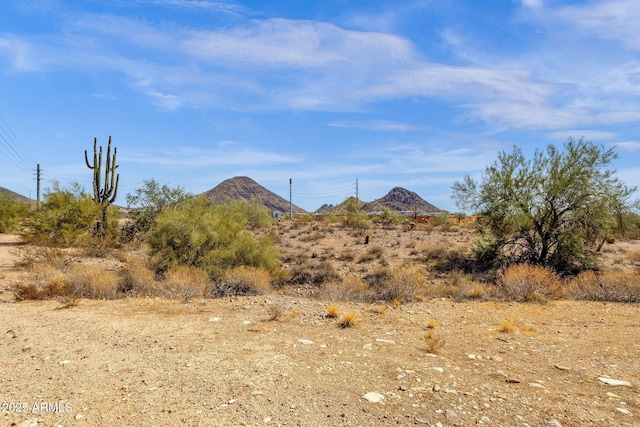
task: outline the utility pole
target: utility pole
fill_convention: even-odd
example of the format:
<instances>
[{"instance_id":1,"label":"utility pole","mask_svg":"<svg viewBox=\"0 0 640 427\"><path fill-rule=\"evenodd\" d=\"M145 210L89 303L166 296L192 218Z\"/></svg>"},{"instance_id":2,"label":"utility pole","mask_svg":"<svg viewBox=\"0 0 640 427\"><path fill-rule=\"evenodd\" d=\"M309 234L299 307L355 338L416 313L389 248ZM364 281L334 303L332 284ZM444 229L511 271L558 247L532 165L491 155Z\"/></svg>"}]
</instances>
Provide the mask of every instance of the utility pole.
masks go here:
<instances>
[{"instance_id":1,"label":"utility pole","mask_svg":"<svg viewBox=\"0 0 640 427\"><path fill-rule=\"evenodd\" d=\"M290 215L290 219L293 220L292 209L292 181L291 177L289 181L290 185L290 198L289 198L290 203L289 210Z\"/></svg>"},{"instance_id":2,"label":"utility pole","mask_svg":"<svg viewBox=\"0 0 640 427\"><path fill-rule=\"evenodd\" d=\"M40 167L40 164L37 164L36 172L37 190L37 203L36 208L39 209L40 207L40 186L42 175L42 171Z\"/></svg>"}]
</instances>

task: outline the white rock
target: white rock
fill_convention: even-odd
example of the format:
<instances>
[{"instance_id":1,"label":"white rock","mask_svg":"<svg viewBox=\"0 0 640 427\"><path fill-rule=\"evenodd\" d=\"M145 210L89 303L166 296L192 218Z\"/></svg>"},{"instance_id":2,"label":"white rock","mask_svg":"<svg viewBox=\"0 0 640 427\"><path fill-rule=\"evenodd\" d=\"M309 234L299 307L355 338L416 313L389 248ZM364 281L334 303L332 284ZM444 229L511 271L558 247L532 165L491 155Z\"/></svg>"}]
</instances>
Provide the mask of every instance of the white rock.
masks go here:
<instances>
[{"instance_id":1,"label":"white rock","mask_svg":"<svg viewBox=\"0 0 640 427\"><path fill-rule=\"evenodd\" d=\"M622 380L613 379L604 377L600 377L599 380L604 383L609 385L616 386L631 386L630 382Z\"/></svg>"},{"instance_id":2,"label":"white rock","mask_svg":"<svg viewBox=\"0 0 640 427\"><path fill-rule=\"evenodd\" d=\"M67 360L64 360L57 362L61 365L66 365L71 363L71 361Z\"/></svg>"},{"instance_id":3,"label":"white rock","mask_svg":"<svg viewBox=\"0 0 640 427\"><path fill-rule=\"evenodd\" d=\"M298 342L302 343L300 344L309 345L314 344L314 342L310 340L303 339L299 339Z\"/></svg>"},{"instance_id":4,"label":"white rock","mask_svg":"<svg viewBox=\"0 0 640 427\"><path fill-rule=\"evenodd\" d=\"M366 343L368 344L363 345L363 349L366 350L373 350L374 346L374 345L370 343Z\"/></svg>"},{"instance_id":5,"label":"white rock","mask_svg":"<svg viewBox=\"0 0 640 427\"><path fill-rule=\"evenodd\" d=\"M385 396L381 394L376 392L369 392L362 396L362 398L372 403L379 403L383 401Z\"/></svg>"},{"instance_id":6,"label":"white rock","mask_svg":"<svg viewBox=\"0 0 640 427\"><path fill-rule=\"evenodd\" d=\"M85 417L84 416L83 414L77 414L74 418L77 420L79 420Z\"/></svg>"},{"instance_id":7,"label":"white rock","mask_svg":"<svg viewBox=\"0 0 640 427\"><path fill-rule=\"evenodd\" d=\"M616 410L623 414L630 416L632 416L632 413L628 410L624 408L618 408L617 406Z\"/></svg>"},{"instance_id":8,"label":"white rock","mask_svg":"<svg viewBox=\"0 0 640 427\"><path fill-rule=\"evenodd\" d=\"M218 322L222 320L218 317L212 317L207 320L210 322Z\"/></svg>"},{"instance_id":9,"label":"white rock","mask_svg":"<svg viewBox=\"0 0 640 427\"><path fill-rule=\"evenodd\" d=\"M377 338L376 341L376 342L390 344L395 344L395 341L391 340Z\"/></svg>"},{"instance_id":10,"label":"white rock","mask_svg":"<svg viewBox=\"0 0 640 427\"><path fill-rule=\"evenodd\" d=\"M562 427L562 425L559 421L555 419L552 419L548 421L548 425L549 424L555 427Z\"/></svg>"},{"instance_id":11,"label":"white rock","mask_svg":"<svg viewBox=\"0 0 640 427\"><path fill-rule=\"evenodd\" d=\"M611 392L607 392L606 395L607 397L614 398L618 398L621 397Z\"/></svg>"},{"instance_id":12,"label":"white rock","mask_svg":"<svg viewBox=\"0 0 640 427\"><path fill-rule=\"evenodd\" d=\"M530 383L528 384L530 387L539 388L547 388L543 385L538 383Z\"/></svg>"}]
</instances>

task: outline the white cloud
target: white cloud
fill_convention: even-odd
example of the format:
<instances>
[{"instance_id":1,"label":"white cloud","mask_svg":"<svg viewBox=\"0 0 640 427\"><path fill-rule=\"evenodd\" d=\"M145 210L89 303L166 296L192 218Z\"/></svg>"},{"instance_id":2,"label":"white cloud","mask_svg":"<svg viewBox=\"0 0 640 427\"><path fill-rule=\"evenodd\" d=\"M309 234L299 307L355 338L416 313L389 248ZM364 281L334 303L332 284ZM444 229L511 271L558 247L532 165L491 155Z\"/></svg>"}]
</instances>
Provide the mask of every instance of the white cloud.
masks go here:
<instances>
[{"instance_id":1,"label":"white cloud","mask_svg":"<svg viewBox=\"0 0 640 427\"><path fill-rule=\"evenodd\" d=\"M640 50L640 27L637 22L640 15L640 3L636 0L601 0L578 6L570 6L559 9L557 15L590 35L594 34L604 39L616 40L622 43L630 49Z\"/></svg>"},{"instance_id":2,"label":"white cloud","mask_svg":"<svg viewBox=\"0 0 640 427\"><path fill-rule=\"evenodd\" d=\"M412 125L384 120L372 120L368 121L336 121L328 123L327 126L346 128L355 128L376 131L389 131L402 132L414 130L419 130L420 128Z\"/></svg>"}]
</instances>

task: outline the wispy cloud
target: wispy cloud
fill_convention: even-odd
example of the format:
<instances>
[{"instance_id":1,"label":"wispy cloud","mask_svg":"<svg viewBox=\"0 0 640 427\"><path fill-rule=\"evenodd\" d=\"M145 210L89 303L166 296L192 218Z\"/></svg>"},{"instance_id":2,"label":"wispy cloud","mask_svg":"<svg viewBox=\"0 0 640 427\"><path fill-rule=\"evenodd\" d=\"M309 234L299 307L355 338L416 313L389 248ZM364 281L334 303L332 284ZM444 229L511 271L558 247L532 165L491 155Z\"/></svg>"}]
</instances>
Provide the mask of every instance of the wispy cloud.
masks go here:
<instances>
[{"instance_id":1,"label":"wispy cloud","mask_svg":"<svg viewBox=\"0 0 640 427\"><path fill-rule=\"evenodd\" d=\"M288 156L264 151L249 147L235 147L227 145L217 149L204 149L187 147L183 146L170 149L155 149L151 151L132 151L120 156L120 161L136 164L151 164L168 168L203 168L217 166L235 166L240 165L245 166L269 166L298 163L302 160L296 156Z\"/></svg>"},{"instance_id":2,"label":"wispy cloud","mask_svg":"<svg viewBox=\"0 0 640 427\"><path fill-rule=\"evenodd\" d=\"M94 73L98 70L123 73L129 80L129 87L146 96L162 110L173 111L185 107L211 107L240 110L362 111L375 102L419 98L441 100L460 109L459 119L524 129L563 129L595 124L627 123L638 120L637 103L627 97L640 95L640 62L629 60L579 75L562 74L563 68L542 75L532 67L542 56L554 58L553 46L545 45L551 52L532 51L517 57L503 56L502 62L495 62L495 55L477 49L473 56L462 47L469 45L463 40L457 40L454 32L443 29L444 39L467 64L430 61L411 41L398 35L380 32L350 30L329 22L283 19L253 19L205 30L108 15L69 15L64 21L65 28L46 37L28 37L6 33L0 40L0 54L10 61L15 72L67 69ZM633 1L594 2L585 5L546 10L542 2L527 0L522 5L539 9L551 19L562 19L579 29L592 30L601 37L626 43L633 48L640 48L640 32L632 17L640 15L640 3ZM246 14L247 10L227 2L156 0L154 5L209 10L226 14ZM385 121L356 124L342 121L330 125L401 131L411 128ZM571 63L573 58L561 58L558 52L557 61ZM613 94L624 100L615 104Z\"/></svg>"},{"instance_id":3,"label":"wispy cloud","mask_svg":"<svg viewBox=\"0 0 640 427\"><path fill-rule=\"evenodd\" d=\"M617 40L630 49L640 50L640 28L637 19L640 14L640 2L633 0L608 0L606 1L597 1L578 6L569 6L558 9L557 15L590 36L595 35L604 39Z\"/></svg>"},{"instance_id":4,"label":"wispy cloud","mask_svg":"<svg viewBox=\"0 0 640 427\"><path fill-rule=\"evenodd\" d=\"M327 123L328 126L344 128L354 128L375 131L384 131L403 132L420 129L420 127L415 126L403 123L381 120L372 120L368 121L336 121Z\"/></svg>"}]
</instances>

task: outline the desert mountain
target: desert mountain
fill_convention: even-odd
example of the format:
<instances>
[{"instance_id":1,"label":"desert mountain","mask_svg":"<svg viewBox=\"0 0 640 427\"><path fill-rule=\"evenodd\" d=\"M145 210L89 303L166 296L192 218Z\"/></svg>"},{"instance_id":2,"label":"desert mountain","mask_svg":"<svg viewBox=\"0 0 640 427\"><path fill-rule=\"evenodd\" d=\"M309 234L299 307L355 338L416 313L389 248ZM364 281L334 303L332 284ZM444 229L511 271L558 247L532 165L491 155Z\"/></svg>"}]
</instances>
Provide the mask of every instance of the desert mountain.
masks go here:
<instances>
[{"instance_id":1,"label":"desert mountain","mask_svg":"<svg viewBox=\"0 0 640 427\"><path fill-rule=\"evenodd\" d=\"M259 200L261 204L271 211L289 212L289 201L281 197L262 186L250 178L246 177L235 177L224 181L212 189L202 194L210 198L214 203L221 204L240 199L247 200L255 199ZM292 208L294 213L305 213L305 210L293 204Z\"/></svg>"},{"instance_id":2,"label":"desert mountain","mask_svg":"<svg viewBox=\"0 0 640 427\"><path fill-rule=\"evenodd\" d=\"M24 203L29 204L30 202L29 198L26 197L7 189L3 187L0 187L0 196L5 197Z\"/></svg>"},{"instance_id":3,"label":"desert mountain","mask_svg":"<svg viewBox=\"0 0 640 427\"><path fill-rule=\"evenodd\" d=\"M382 198L364 204L362 209L368 212L377 211L381 211L384 206L391 210L396 211L412 211L416 210L420 212L433 213L440 212L440 209L423 199L416 193L400 187L395 187Z\"/></svg>"}]
</instances>

